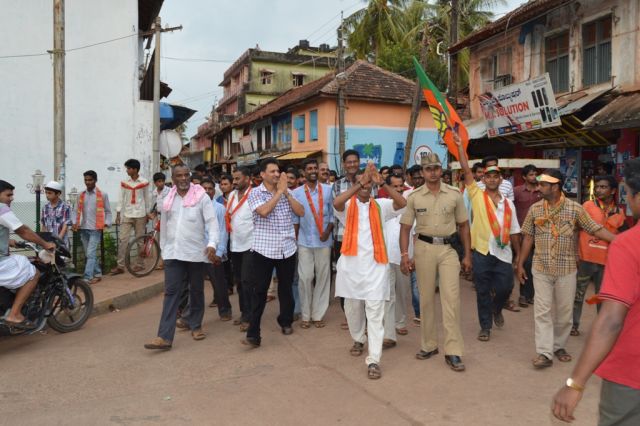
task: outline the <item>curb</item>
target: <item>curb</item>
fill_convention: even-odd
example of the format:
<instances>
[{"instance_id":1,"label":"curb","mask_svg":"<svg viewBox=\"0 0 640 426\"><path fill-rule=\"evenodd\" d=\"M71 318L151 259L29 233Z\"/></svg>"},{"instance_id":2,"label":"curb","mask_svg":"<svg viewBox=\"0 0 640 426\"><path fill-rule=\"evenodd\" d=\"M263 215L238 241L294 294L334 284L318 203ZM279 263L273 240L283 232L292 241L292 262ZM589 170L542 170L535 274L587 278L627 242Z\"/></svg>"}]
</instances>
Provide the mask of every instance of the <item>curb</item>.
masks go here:
<instances>
[{"instance_id":1,"label":"curb","mask_svg":"<svg viewBox=\"0 0 640 426\"><path fill-rule=\"evenodd\" d=\"M123 294L112 298L107 299L94 303L93 310L91 315L92 317L103 314L112 312L115 309L123 309L143 302L163 292L164 288L164 281L159 282L151 285L134 291L130 293Z\"/></svg>"}]
</instances>

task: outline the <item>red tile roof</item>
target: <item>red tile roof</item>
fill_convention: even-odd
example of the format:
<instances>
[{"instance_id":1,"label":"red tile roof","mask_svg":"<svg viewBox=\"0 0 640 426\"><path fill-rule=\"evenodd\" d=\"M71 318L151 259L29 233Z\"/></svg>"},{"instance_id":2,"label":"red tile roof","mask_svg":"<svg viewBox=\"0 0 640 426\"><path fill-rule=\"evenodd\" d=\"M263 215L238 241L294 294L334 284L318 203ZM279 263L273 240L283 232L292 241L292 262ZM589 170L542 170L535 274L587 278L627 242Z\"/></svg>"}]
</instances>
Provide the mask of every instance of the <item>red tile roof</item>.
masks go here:
<instances>
[{"instance_id":1,"label":"red tile roof","mask_svg":"<svg viewBox=\"0 0 640 426\"><path fill-rule=\"evenodd\" d=\"M415 90L416 83L410 80L362 60L358 60L344 72L345 84L345 95L347 99L353 99L392 103L411 104ZM232 123L234 127L250 123L264 118L278 112L292 109L296 105L316 96L329 97L337 96L339 79L334 72L319 79L299 87L291 89L272 101L241 117Z\"/></svg>"}]
</instances>

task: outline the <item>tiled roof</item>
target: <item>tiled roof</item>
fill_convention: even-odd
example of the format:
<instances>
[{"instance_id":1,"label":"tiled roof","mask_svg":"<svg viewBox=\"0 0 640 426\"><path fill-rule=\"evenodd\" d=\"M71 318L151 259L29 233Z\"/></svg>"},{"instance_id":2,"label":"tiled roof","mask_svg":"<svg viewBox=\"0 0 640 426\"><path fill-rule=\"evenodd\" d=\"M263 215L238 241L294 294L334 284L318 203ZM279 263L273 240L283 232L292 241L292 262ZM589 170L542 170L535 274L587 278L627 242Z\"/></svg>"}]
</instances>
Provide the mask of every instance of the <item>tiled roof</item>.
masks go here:
<instances>
[{"instance_id":1,"label":"tiled roof","mask_svg":"<svg viewBox=\"0 0 640 426\"><path fill-rule=\"evenodd\" d=\"M472 46L510 28L514 28L522 24L559 6L569 3L574 0L531 0L466 37L449 48L449 53L456 53L464 48Z\"/></svg>"},{"instance_id":2,"label":"tiled roof","mask_svg":"<svg viewBox=\"0 0 640 426\"><path fill-rule=\"evenodd\" d=\"M362 60L358 60L344 72L345 84L345 95L347 99L354 99L394 103L411 104L415 90L416 83L410 80ZM337 96L339 81L335 74L331 73L319 79L297 88L291 89L272 101L241 117L231 124L235 127L256 121L283 110L288 109L315 96Z\"/></svg>"}]
</instances>

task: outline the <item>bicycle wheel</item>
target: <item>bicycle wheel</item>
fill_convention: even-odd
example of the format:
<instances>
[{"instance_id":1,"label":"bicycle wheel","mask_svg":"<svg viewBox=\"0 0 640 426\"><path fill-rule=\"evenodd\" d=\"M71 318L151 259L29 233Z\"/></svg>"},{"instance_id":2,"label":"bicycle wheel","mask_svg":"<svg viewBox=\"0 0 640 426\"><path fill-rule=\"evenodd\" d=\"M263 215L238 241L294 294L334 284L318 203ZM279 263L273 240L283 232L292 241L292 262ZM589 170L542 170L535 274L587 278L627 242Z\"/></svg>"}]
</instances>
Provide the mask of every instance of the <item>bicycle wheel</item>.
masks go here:
<instances>
[{"instance_id":1,"label":"bicycle wheel","mask_svg":"<svg viewBox=\"0 0 640 426\"><path fill-rule=\"evenodd\" d=\"M61 333L71 332L81 328L91 315L93 308L93 303L94 299L92 290L88 283L82 278L74 278L69 283L69 289L73 297L73 306L68 306L68 303L62 298L58 296L54 299L52 311L50 315L47 319L47 324L53 329Z\"/></svg>"},{"instance_id":2,"label":"bicycle wheel","mask_svg":"<svg viewBox=\"0 0 640 426\"><path fill-rule=\"evenodd\" d=\"M137 277L143 277L149 275L156 267L159 261L160 255L160 249L157 241L152 234L148 234L137 237L128 245L125 258L125 265L127 270L133 275Z\"/></svg>"}]
</instances>

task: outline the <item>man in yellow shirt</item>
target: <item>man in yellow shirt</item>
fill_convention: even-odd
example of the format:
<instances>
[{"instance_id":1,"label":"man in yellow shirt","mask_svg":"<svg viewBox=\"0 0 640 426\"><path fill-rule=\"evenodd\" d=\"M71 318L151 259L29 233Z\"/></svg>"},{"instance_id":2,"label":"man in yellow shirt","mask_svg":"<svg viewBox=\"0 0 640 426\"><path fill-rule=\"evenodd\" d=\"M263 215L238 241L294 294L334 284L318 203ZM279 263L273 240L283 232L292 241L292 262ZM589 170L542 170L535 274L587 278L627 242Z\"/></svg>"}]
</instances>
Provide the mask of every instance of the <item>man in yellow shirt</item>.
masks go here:
<instances>
[{"instance_id":1,"label":"man in yellow shirt","mask_svg":"<svg viewBox=\"0 0 640 426\"><path fill-rule=\"evenodd\" d=\"M476 291L478 315L481 329L478 336L479 341L489 341L493 322L500 329L504 324L502 310L509 298L513 285L513 259L518 257L520 245L520 228L517 220L515 207L512 201L502 195L499 189L502 179L498 166L485 167L484 174L485 191L480 188L475 181L459 137L455 134L454 139L458 146L460 164L464 173L464 180L474 215L474 220L471 226L472 261ZM493 300L491 294L493 290L494 294Z\"/></svg>"}]
</instances>

